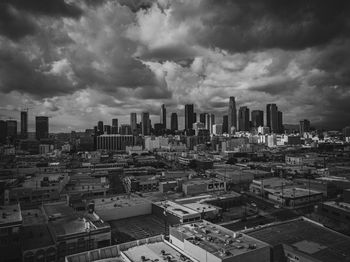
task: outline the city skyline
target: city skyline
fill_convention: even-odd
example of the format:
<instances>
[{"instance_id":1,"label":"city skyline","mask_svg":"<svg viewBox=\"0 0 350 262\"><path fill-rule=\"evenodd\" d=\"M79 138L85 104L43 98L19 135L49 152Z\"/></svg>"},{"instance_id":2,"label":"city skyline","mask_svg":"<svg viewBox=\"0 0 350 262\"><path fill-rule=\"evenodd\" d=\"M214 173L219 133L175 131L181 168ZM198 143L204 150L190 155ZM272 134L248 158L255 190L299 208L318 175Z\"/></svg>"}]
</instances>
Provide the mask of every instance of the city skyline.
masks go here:
<instances>
[{"instance_id":1,"label":"city skyline","mask_svg":"<svg viewBox=\"0 0 350 262\"><path fill-rule=\"evenodd\" d=\"M56 0L57 4L32 1L5 1L1 4L0 29L0 120L12 118L20 121L20 111L28 107L28 132L34 131L34 117L38 115L50 116L50 132L67 132L89 128L91 123L100 120L108 122L117 117L120 123L129 123L130 113L150 112L151 123L158 123L161 104L167 105L167 124L169 129L170 113L178 113L179 128L183 129L184 117L183 108L185 104L194 104L196 115L206 112L214 114L220 122L227 113L227 101L230 96L236 97L236 108L246 106L251 110L264 110L266 104L276 104L283 113L283 122L297 125L301 119L309 119L313 126L329 129L340 129L347 126L350 118L349 67L350 61L349 40L349 5L347 1L339 1L337 5L330 1L312 1L307 5L299 1L287 4L279 1L252 1L248 4L238 1L190 1L181 4L177 1L118 1L108 0L97 3L82 0L71 2Z\"/></svg>"}]
</instances>

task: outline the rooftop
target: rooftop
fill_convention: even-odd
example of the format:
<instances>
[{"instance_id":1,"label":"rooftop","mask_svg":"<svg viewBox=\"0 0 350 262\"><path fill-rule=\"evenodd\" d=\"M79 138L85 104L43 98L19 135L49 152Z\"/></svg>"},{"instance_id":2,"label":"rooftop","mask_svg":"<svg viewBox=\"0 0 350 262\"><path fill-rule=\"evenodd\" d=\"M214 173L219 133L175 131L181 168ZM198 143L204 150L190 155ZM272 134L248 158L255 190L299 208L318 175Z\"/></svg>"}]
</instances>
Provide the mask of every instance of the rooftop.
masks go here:
<instances>
[{"instance_id":1,"label":"rooftop","mask_svg":"<svg viewBox=\"0 0 350 262\"><path fill-rule=\"evenodd\" d=\"M41 210L37 208L38 209L30 209L22 210L23 224L24 226L31 225L40 224L44 224L45 222L45 218Z\"/></svg>"},{"instance_id":2,"label":"rooftop","mask_svg":"<svg viewBox=\"0 0 350 262\"><path fill-rule=\"evenodd\" d=\"M7 226L16 225L20 225L22 222L22 218L20 206L16 204L17 205L14 205L0 206L0 227Z\"/></svg>"},{"instance_id":3,"label":"rooftop","mask_svg":"<svg viewBox=\"0 0 350 262\"><path fill-rule=\"evenodd\" d=\"M294 198L303 197L307 196L312 195L322 194L322 192L318 192L320 191L306 189L293 187L287 187L283 189L283 197L286 198ZM268 189L265 190L268 191L278 195L282 196L282 190Z\"/></svg>"},{"instance_id":4,"label":"rooftop","mask_svg":"<svg viewBox=\"0 0 350 262\"><path fill-rule=\"evenodd\" d=\"M170 257L172 262L189 261L193 261L188 258L185 260L185 256L181 253L164 242L156 242L154 243L146 244L133 247L123 252L132 262L155 261L170 261L166 259ZM144 260L142 259L143 255L145 257Z\"/></svg>"},{"instance_id":5,"label":"rooftop","mask_svg":"<svg viewBox=\"0 0 350 262\"><path fill-rule=\"evenodd\" d=\"M109 197L101 198L94 199L93 201L95 205L95 210L97 211L103 209L113 209L117 208L130 207L150 203L147 199L139 197L140 196L133 194L129 194L131 195L121 195Z\"/></svg>"},{"instance_id":6,"label":"rooftop","mask_svg":"<svg viewBox=\"0 0 350 262\"><path fill-rule=\"evenodd\" d=\"M248 235L268 243L273 246L276 246L282 244L288 245L309 257L311 257L318 261L335 262L343 261L345 262L350 261L350 237L340 234L310 220L303 218L298 219L271 225L247 232Z\"/></svg>"},{"instance_id":7,"label":"rooftop","mask_svg":"<svg viewBox=\"0 0 350 262\"><path fill-rule=\"evenodd\" d=\"M269 246L265 243L244 234L239 233L239 234L218 225L213 224L203 220L204 221L187 224L183 224L176 227L175 229L182 234L185 240L189 241L193 244L198 246L216 256L224 260L231 257L237 256L255 249L263 248Z\"/></svg>"},{"instance_id":8,"label":"rooftop","mask_svg":"<svg viewBox=\"0 0 350 262\"><path fill-rule=\"evenodd\" d=\"M206 183L210 184L208 183L223 183L224 181L220 179L215 178L207 179L199 178L201 179L195 179L189 180L183 183L183 184L188 185L201 185Z\"/></svg>"},{"instance_id":9,"label":"rooftop","mask_svg":"<svg viewBox=\"0 0 350 262\"><path fill-rule=\"evenodd\" d=\"M200 211L196 211L188 207L182 205L175 202L166 200L167 201L164 201L156 203L155 204L167 210L167 212L168 212L178 217L182 217L181 218L186 216L195 215L199 214Z\"/></svg>"},{"instance_id":10,"label":"rooftop","mask_svg":"<svg viewBox=\"0 0 350 262\"><path fill-rule=\"evenodd\" d=\"M324 202L323 205L326 205L334 207L342 210L346 212L350 213L350 203L342 202L328 201L330 202Z\"/></svg>"}]
</instances>

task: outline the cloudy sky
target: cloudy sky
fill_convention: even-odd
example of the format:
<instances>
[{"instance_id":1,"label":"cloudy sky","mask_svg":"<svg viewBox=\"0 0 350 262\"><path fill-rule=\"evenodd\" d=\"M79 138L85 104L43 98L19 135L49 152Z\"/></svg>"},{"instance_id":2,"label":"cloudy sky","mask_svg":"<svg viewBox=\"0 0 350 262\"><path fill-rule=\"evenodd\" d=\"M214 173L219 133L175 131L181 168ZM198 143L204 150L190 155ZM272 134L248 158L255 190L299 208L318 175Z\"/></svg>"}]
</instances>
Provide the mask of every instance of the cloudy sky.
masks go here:
<instances>
[{"instance_id":1,"label":"cloudy sky","mask_svg":"<svg viewBox=\"0 0 350 262\"><path fill-rule=\"evenodd\" d=\"M123 123L128 123L130 112L150 111L153 123L158 122L160 105L167 104L169 118L171 112L177 112L181 117L178 124L183 127L183 108L185 103L194 103L196 112L214 112L219 122L227 109L228 96L236 96L237 106L247 105L250 109L265 109L266 103L276 103L284 115L284 122L293 124L307 117L317 127L340 128L350 124L350 1L293 0L161 0L157 1L113 0L0 0L0 119L14 118L19 120L19 111L24 107L30 107L30 129L33 130L35 115L50 115L50 131L57 132L91 128L99 119L110 124L112 118L117 117Z\"/></svg>"}]
</instances>

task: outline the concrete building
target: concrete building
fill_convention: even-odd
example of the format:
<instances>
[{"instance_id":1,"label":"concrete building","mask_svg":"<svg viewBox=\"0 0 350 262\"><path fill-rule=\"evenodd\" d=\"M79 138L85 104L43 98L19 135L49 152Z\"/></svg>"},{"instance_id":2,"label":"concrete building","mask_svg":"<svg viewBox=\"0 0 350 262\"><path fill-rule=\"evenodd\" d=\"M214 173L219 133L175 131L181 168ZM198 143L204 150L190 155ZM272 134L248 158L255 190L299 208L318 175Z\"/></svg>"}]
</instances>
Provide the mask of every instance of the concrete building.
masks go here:
<instances>
[{"instance_id":1,"label":"concrete building","mask_svg":"<svg viewBox=\"0 0 350 262\"><path fill-rule=\"evenodd\" d=\"M270 248L268 244L242 233L237 233L215 224L214 224L204 220L202 221L170 227L170 242L185 253L196 259L197 261L206 262L238 262L242 261L249 262L270 262Z\"/></svg>"},{"instance_id":2,"label":"concrete building","mask_svg":"<svg viewBox=\"0 0 350 262\"><path fill-rule=\"evenodd\" d=\"M226 189L226 182L222 180L212 178L214 179L210 179L204 180L205 179L191 180L187 181L182 184L182 191L183 191L185 195L193 195L218 191L225 191Z\"/></svg>"},{"instance_id":3,"label":"concrete building","mask_svg":"<svg viewBox=\"0 0 350 262\"><path fill-rule=\"evenodd\" d=\"M222 135L223 131L223 125L221 124L214 124L212 128L213 130L213 134L216 135Z\"/></svg>"},{"instance_id":4,"label":"concrete building","mask_svg":"<svg viewBox=\"0 0 350 262\"><path fill-rule=\"evenodd\" d=\"M233 126L234 130L237 130L237 113L236 108L235 97L231 97L229 98L228 113L228 131L230 135Z\"/></svg>"},{"instance_id":5,"label":"concrete building","mask_svg":"<svg viewBox=\"0 0 350 262\"><path fill-rule=\"evenodd\" d=\"M161 107L160 118L160 123L165 131L166 127L167 129L166 113L166 108L164 104L163 103Z\"/></svg>"},{"instance_id":6,"label":"concrete building","mask_svg":"<svg viewBox=\"0 0 350 262\"><path fill-rule=\"evenodd\" d=\"M252 126L254 128L263 127L264 125L264 115L262 110L254 110L251 112L251 116Z\"/></svg>"},{"instance_id":7,"label":"concrete building","mask_svg":"<svg viewBox=\"0 0 350 262\"><path fill-rule=\"evenodd\" d=\"M28 111L21 111L21 138L23 139L27 139L28 137Z\"/></svg>"},{"instance_id":8,"label":"concrete building","mask_svg":"<svg viewBox=\"0 0 350 262\"><path fill-rule=\"evenodd\" d=\"M177 113L172 113L171 116L171 130L173 131L177 131L178 129L178 118Z\"/></svg>"},{"instance_id":9,"label":"concrete building","mask_svg":"<svg viewBox=\"0 0 350 262\"><path fill-rule=\"evenodd\" d=\"M97 150L122 151L125 151L127 146L134 146L136 141L134 136L130 135L118 135L112 134L110 135L102 135L97 137L97 141L96 142L97 146Z\"/></svg>"},{"instance_id":10,"label":"concrete building","mask_svg":"<svg viewBox=\"0 0 350 262\"><path fill-rule=\"evenodd\" d=\"M185 130L191 130L193 126L194 120L193 118L194 114L194 108L193 104L186 104L185 107Z\"/></svg>"},{"instance_id":11,"label":"concrete building","mask_svg":"<svg viewBox=\"0 0 350 262\"><path fill-rule=\"evenodd\" d=\"M249 112L249 108L245 106L239 108L238 119L238 130L241 131L249 131L250 129L250 124L249 119L250 115Z\"/></svg>"},{"instance_id":12,"label":"concrete building","mask_svg":"<svg viewBox=\"0 0 350 262\"><path fill-rule=\"evenodd\" d=\"M36 116L36 137L38 140L43 139L47 139L49 134L49 118L46 116Z\"/></svg>"},{"instance_id":13,"label":"concrete building","mask_svg":"<svg viewBox=\"0 0 350 262\"><path fill-rule=\"evenodd\" d=\"M311 220L304 218L300 218L292 220L278 223L274 223L243 231L246 234L254 238L265 242L271 246L271 261L274 262L284 261L293 262L346 262L350 261L350 237L341 234ZM260 261L259 259L255 261Z\"/></svg>"},{"instance_id":14,"label":"concrete building","mask_svg":"<svg viewBox=\"0 0 350 262\"><path fill-rule=\"evenodd\" d=\"M137 114L135 113L131 113L130 116L130 122L131 130L133 135L137 135Z\"/></svg>"},{"instance_id":15,"label":"concrete building","mask_svg":"<svg viewBox=\"0 0 350 262\"><path fill-rule=\"evenodd\" d=\"M142 135L145 136L150 135L151 133L151 128L150 117L148 112L142 112L141 119L141 127Z\"/></svg>"}]
</instances>

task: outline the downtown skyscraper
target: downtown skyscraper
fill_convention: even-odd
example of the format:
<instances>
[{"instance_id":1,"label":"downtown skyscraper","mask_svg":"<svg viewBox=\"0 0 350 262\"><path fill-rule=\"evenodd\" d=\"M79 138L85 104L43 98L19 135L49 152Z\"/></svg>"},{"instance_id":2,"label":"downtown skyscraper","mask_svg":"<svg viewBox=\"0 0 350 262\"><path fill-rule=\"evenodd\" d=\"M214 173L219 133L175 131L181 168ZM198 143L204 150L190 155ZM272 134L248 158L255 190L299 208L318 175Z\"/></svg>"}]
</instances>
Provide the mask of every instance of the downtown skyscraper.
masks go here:
<instances>
[{"instance_id":1,"label":"downtown skyscraper","mask_svg":"<svg viewBox=\"0 0 350 262\"><path fill-rule=\"evenodd\" d=\"M167 128L166 121L167 123L166 118L166 108L164 104L163 103L161 107L160 118L160 122L162 125L164 130L165 129Z\"/></svg>"},{"instance_id":2,"label":"downtown skyscraper","mask_svg":"<svg viewBox=\"0 0 350 262\"><path fill-rule=\"evenodd\" d=\"M250 116L249 112L249 108L245 106L243 106L239 108L238 118L239 130L240 131L249 131L250 127L249 118Z\"/></svg>"},{"instance_id":3,"label":"downtown skyscraper","mask_svg":"<svg viewBox=\"0 0 350 262\"><path fill-rule=\"evenodd\" d=\"M28 138L28 111L21 111L21 115L20 113L21 119L21 138L24 139Z\"/></svg>"},{"instance_id":4,"label":"downtown skyscraper","mask_svg":"<svg viewBox=\"0 0 350 262\"><path fill-rule=\"evenodd\" d=\"M38 140L43 139L47 139L49 134L49 118L46 116L36 116L36 137Z\"/></svg>"},{"instance_id":5,"label":"downtown skyscraper","mask_svg":"<svg viewBox=\"0 0 350 262\"><path fill-rule=\"evenodd\" d=\"M235 97L231 97L229 98L228 113L228 133L231 133L231 129L233 126L236 131L237 129L237 113L236 108Z\"/></svg>"},{"instance_id":6,"label":"downtown skyscraper","mask_svg":"<svg viewBox=\"0 0 350 262\"><path fill-rule=\"evenodd\" d=\"M192 104L186 104L185 107L185 130L192 130L194 121L194 105Z\"/></svg>"},{"instance_id":7,"label":"downtown skyscraper","mask_svg":"<svg viewBox=\"0 0 350 262\"><path fill-rule=\"evenodd\" d=\"M135 112L131 112L133 113L130 113L130 125L132 133L135 134L137 133L137 114Z\"/></svg>"},{"instance_id":8,"label":"downtown skyscraper","mask_svg":"<svg viewBox=\"0 0 350 262\"><path fill-rule=\"evenodd\" d=\"M171 116L171 131L177 131L178 129L178 118L177 113L172 113Z\"/></svg>"},{"instance_id":9,"label":"downtown skyscraper","mask_svg":"<svg viewBox=\"0 0 350 262\"><path fill-rule=\"evenodd\" d=\"M142 132L142 135L145 136L150 135L151 132L150 117L148 112L142 112L142 116L141 118L142 124L141 128Z\"/></svg>"},{"instance_id":10,"label":"downtown skyscraper","mask_svg":"<svg viewBox=\"0 0 350 262\"><path fill-rule=\"evenodd\" d=\"M261 110L253 110L251 113L251 117L252 127L254 128L258 128L260 126L264 126L264 112Z\"/></svg>"}]
</instances>

